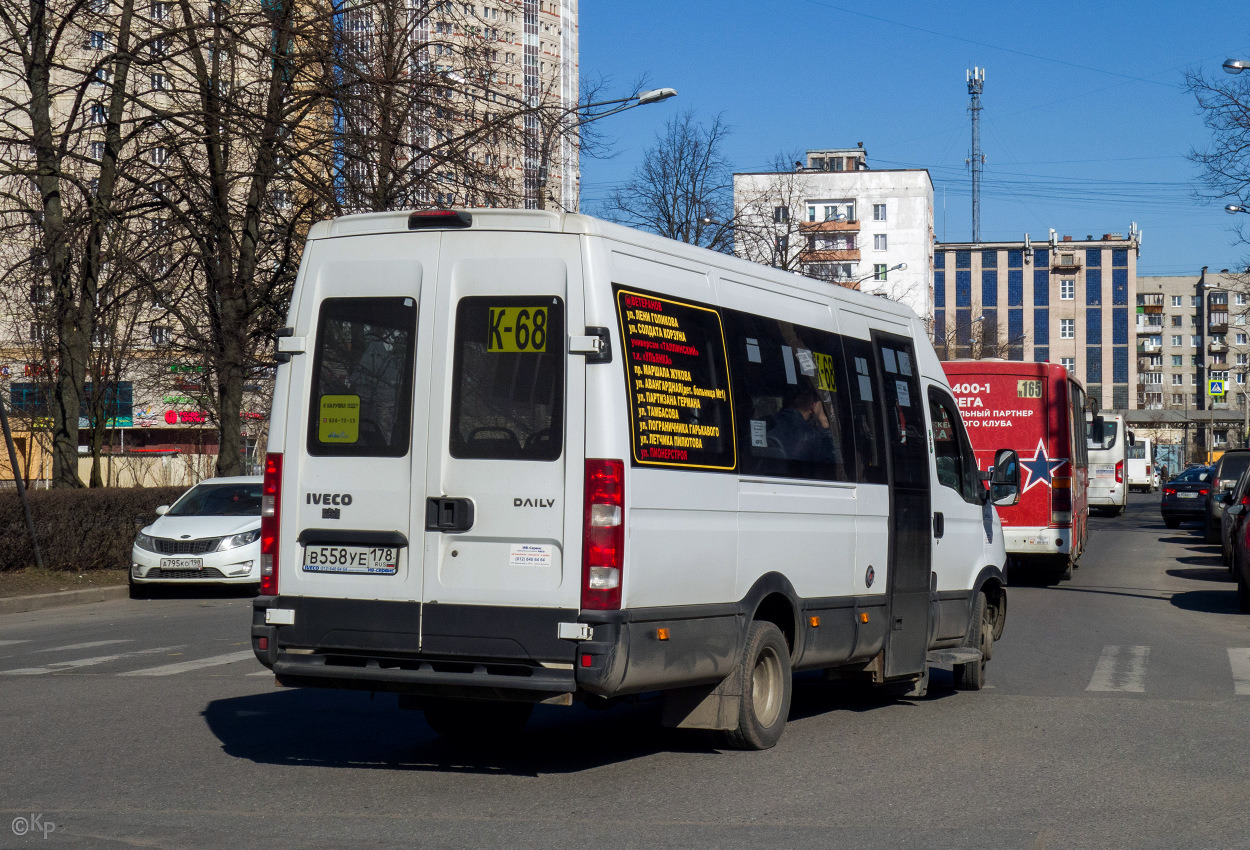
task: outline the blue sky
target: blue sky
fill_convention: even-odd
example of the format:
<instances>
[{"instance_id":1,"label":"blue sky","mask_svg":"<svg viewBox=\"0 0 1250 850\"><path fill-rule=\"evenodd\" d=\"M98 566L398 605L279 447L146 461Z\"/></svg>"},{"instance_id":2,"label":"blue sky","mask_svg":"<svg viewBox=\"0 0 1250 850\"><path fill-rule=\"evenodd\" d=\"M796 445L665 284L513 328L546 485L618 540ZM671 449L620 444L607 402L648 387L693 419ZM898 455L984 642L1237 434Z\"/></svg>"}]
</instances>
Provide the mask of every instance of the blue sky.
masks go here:
<instances>
[{"instance_id":1,"label":"blue sky","mask_svg":"<svg viewBox=\"0 0 1250 850\"><path fill-rule=\"evenodd\" d=\"M1250 244L1238 244L1234 228L1244 217L1250 238L1250 215L1228 216L1220 204L1195 200L1198 170L1185 156L1210 138L1181 79L1187 67L1219 75L1225 57L1250 58L1250 2L993 3L898 2L875 4L797 0L785 3L689 0L671 3L580 0L580 66L583 77L607 77L606 93L623 94L644 74L650 87L676 87L679 97L605 119L602 128L615 143L613 159L582 161L582 208L588 212L631 173L665 119L688 107L707 120L719 112L734 129L724 151L736 171L765 170L777 152L865 144L870 167L928 167L935 186L935 228L940 242L971 238L970 131L966 70L986 67L981 134L986 163L981 187L982 240L1045 238L1050 227L1075 238L1127 231L1134 220L1144 232L1138 274L1196 274L1201 266L1235 269L1250 262Z\"/></svg>"}]
</instances>

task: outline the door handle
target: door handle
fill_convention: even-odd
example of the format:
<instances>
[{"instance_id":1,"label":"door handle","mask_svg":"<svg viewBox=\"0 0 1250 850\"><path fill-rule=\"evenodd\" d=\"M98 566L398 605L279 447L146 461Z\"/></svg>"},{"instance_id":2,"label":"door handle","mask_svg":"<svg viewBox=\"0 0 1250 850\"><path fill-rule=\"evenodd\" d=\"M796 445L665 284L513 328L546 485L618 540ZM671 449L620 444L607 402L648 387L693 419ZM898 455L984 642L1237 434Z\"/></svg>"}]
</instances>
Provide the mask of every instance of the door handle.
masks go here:
<instances>
[{"instance_id":1,"label":"door handle","mask_svg":"<svg viewBox=\"0 0 1250 850\"><path fill-rule=\"evenodd\" d=\"M941 538L944 534L944 516L942 512L935 512L933 516L933 533L935 538Z\"/></svg>"},{"instance_id":2,"label":"door handle","mask_svg":"<svg viewBox=\"0 0 1250 850\"><path fill-rule=\"evenodd\" d=\"M462 532L470 529L474 521L474 504L469 498L431 497L427 499L426 531L453 532Z\"/></svg>"}]
</instances>

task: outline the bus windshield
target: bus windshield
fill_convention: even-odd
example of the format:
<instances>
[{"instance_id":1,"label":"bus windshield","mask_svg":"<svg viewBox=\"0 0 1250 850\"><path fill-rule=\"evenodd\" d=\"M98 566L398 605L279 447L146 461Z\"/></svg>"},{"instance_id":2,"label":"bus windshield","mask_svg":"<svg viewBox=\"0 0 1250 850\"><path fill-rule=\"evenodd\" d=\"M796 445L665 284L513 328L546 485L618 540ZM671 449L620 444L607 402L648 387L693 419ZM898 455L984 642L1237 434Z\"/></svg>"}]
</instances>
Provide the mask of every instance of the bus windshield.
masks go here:
<instances>
[{"instance_id":1,"label":"bus windshield","mask_svg":"<svg viewBox=\"0 0 1250 850\"><path fill-rule=\"evenodd\" d=\"M1107 450L1115 447L1117 436L1117 421L1113 419L1105 419L1092 421L1089 426L1088 441L1088 448L1098 450Z\"/></svg>"}]
</instances>

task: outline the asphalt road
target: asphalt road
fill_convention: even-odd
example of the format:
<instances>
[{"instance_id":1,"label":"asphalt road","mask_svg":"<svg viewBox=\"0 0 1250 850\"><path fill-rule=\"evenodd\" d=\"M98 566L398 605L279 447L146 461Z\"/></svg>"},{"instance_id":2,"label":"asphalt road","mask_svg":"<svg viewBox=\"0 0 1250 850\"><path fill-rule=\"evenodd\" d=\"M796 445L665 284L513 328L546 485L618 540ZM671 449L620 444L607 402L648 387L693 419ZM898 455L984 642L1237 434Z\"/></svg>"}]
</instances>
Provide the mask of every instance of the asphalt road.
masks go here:
<instances>
[{"instance_id":1,"label":"asphalt road","mask_svg":"<svg viewBox=\"0 0 1250 850\"><path fill-rule=\"evenodd\" d=\"M1012 586L1007 623L989 668L990 687L977 693L948 690L949 674L936 674L929 699L894 702L846 692L809 677L799 681L787 733L775 749L762 753L719 752L705 733L662 730L655 705L621 706L604 712L543 706L514 745L485 751L459 749L436 738L417 713L399 711L392 696L277 689L247 651L250 600L222 596L114 602L0 617L0 847L439 846L1000 847L1250 847L1250 617L1236 614L1234 585L1193 524L1169 532L1158 519L1157 496L1137 495L1124 518L1094 518L1091 545L1073 580L1054 587Z\"/></svg>"}]
</instances>

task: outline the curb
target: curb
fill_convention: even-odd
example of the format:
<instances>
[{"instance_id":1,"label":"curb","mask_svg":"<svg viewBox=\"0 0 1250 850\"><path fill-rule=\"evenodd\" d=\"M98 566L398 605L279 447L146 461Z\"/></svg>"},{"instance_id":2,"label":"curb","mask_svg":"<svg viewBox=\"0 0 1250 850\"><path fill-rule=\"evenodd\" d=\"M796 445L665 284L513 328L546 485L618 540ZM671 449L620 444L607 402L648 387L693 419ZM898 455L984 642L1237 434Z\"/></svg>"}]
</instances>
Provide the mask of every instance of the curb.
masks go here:
<instances>
[{"instance_id":1,"label":"curb","mask_svg":"<svg viewBox=\"0 0 1250 850\"><path fill-rule=\"evenodd\" d=\"M22 613L72 605L84 604L128 598L129 590L127 584L97 588L5 598L0 598L0 615Z\"/></svg>"}]
</instances>

